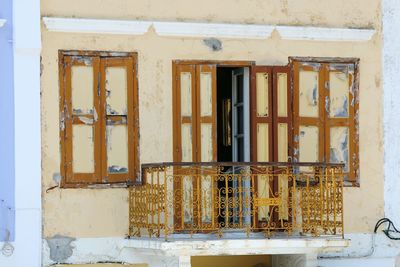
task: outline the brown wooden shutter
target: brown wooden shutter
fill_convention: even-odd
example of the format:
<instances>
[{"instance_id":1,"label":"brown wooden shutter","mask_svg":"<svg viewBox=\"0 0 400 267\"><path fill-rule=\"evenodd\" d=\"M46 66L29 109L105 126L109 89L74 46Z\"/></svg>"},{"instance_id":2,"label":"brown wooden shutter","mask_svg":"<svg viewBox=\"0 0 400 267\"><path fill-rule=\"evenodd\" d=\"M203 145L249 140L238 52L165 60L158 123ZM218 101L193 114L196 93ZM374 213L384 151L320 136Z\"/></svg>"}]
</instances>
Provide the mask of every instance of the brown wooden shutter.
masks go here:
<instances>
[{"instance_id":1,"label":"brown wooden shutter","mask_svg":"<svg viewBox=\"0 0 400 267\"><path fill-rule=\"evenodd\" d=\"M174 124L173 131L174 150L173 157L175 162L193 162L197 160L196 146L197 132L196 115L197 111L196 107L197 103L196 96L196 68L192 65L175 65L175 74L173 78L174 83L173 100L173 126Z\"/></svg>"},{"instance_id":2,"label":"brown wooden shutter","mask_svg":"<svg viewBox=\"0 0 400 267\"><path fill-rule=\"evenodd\" d=\"M347 177L344 179L352 182L356 182L357 171L358 167L358 138L356 138L356 110L358 110L358 104L356 100L355 83L355 64L349 63L325 63L323 67L326 83L325 98L327 103L325 107L325 156L327 162L336 163L345 163L344 173Z\"/></svg>"},{"instance_id":3,"label":"brown wooden shutter","mask_svg":"<svg viewBox=\"0 0 400 267\"><path fill-rule=\"evenodd\" d=\"M217 160L216 105L216 65L178 65L174 65L173 82L174 91L173 96L174 153L173 157L175 162L211 162ZM192 179L192 185L188 185L177 179L174 182L175 193L174 199L179 200L174 206L174 218L176 229L183 228L186 223L185 218L182 218L182 209L188 209L183 203L183 191L187 190L191 192L203 203L209 203L210 207L199 206L195 200L191 206L192 210L187 213L193 214L193 223L199 226L210 225L216 220L212 217L214 207L212 206L212 202L203 200L205 198L211 198L212 187L214 186L214 182L209 175L203 175L199 171L194 173L193 171L182 167L176 170L182 175L189 173L186 177ZM185 185L193 189L185 189ZM208 173L213 169L209 169Z\"/></svg>"},{"instance_id":4,"label":"brown wooden shutter","mask_svg":"<svg viewBox=\"0 0 400 267\"><path fill-rule=\"evenodd\" d=\"M252 66L251 71L250 105L251 111L250 109L251 155L251 161L256 162L265 162L272 161L274 156L273 151L273 121L272 80L273 82L272 73L272 68L265 66Z\"/></svg>"},{"instance_id":5,"label":"brown wooden shutter","mask_svg":"<svg viewBox=\"0 0 400 267\"><path fill-rule=\"evenodd\" d=\"M325 162L324 143L324 136L325 132L324 125L325 104L324 91L324 75L321 64L317 63L309 64L303 64L299 62L293 62L293 82L294 88L293 105L294 109L293 116L294 125L293 140L294 151L293 152L294 161L307 162Z\"/></svg>"},{"instance_id":6,"label":"brown wooden shutter","mask_svg":"<svg viewBox=\"0 0 400 267\"><path fill-rule=\"evenodd\" d=\"M70 183L80 183L85 184L99 182L101 181L101 153L100 149L101 137L101 122L98 117L100 109L100 105L98 97L99 81L99 73L100 57L95 57L65 56L60 67L60 92L61 98L60 105L61 117L60 121L61 125L61 141L62 167L65 171L65 179L62 180L63 184Z\"/></svg>"},{"instance_id":7,"label":"brown wooden shutter","mask_svg":"<svg viewBox=\"0 0 400 267\"><path fill-rule=\"evenodd\" d=\"M137 85L134 78L134 59L131 57L107 57L101 59L101 84L100 96L101 108L99 112L99 117L101 121L102 127L101 137L102 141L102 176L103 182L109 183L130 181L134 181L137 176L138 154L138 135L137 114L138 110L137 91Z\"/></svg>"},{"instance_id":8,"label":"brown wooden shutter","mask_svg":"<svg viewBox=\"0 0 400 267\"><path fill-rule=\"evenodd\" d=\"M289 66L273 67L273 124L274 134L273 132L274 140L274 154L273 161L280 162L287 162L292 160L292 122L292 104L291 81L291 72Z\"/></svg>"},{"instance_id":9,"label":"brown wooden shutter","mask_svg":"<svg viewBox=\"0 0 400 267\"><path fill-rule=\"evenodd\" d=\"M292 105L291 82L291 71L289 66L281 66L277 67L273 67L273 141L273 148L274 154L273 161L278 162L291 162L293 149L292 144ZM280 173L287 171L283 169L275 169L274 172L277 176L274 180L274 192L279 192L282 201L282 205L278 211L274 209L273 216L273 220L277 223L282 223L281 220L288 221L292 212L292 208L288 205L291 192L289 192L289 188L291 188L293 181L289 181L288 177L284 174L280 175Z\"/></svg>"},{"instance_id":10,"label":"brown wooden shutter","mask_svg":"<svg viewBox=\"0 0 400 267\"><path fill-rule=\"evenodd\" d=\"M197 139L197 156L196 161L203 162L208 162L217 161L217 141L216 118L216 65L196 65L196 100Z\"/></svg>"}]
</instances>

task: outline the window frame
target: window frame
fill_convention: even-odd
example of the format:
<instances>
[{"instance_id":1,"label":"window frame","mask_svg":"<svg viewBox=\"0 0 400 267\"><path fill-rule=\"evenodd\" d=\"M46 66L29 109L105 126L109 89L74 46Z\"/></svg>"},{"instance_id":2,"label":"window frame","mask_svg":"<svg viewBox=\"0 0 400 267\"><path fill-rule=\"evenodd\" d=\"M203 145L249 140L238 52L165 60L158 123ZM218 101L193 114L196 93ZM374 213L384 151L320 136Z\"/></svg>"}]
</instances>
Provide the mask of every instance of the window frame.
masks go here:
<instances>
[{"instance_id":1,"label":"window frame","mask_svg":"<svg viewBox=\"0 0 400 267\"><path fill-rule=\"evenodd\" d=\"M59 50L58 54L59 76L59 92L60 154L61 188L81 188L116 187L125 187L132 184L140 183L139 146L139 111L137 69L137 52L82 51ZM72 135L72 107L67 107L68 99L72 99L72 94L66 95L68 91L66 86L71 86L71 77L64 77L71 68L66 65L67 61L73 59L73 57L91 57L94 63L93 73L99 77L93 80L94 86L98 92L93 94L94 106L99 108L97 112L98 120L94 120L93 124L97 124L98 130L94 129L94 135L100 135L100 139L94 142L94 158L96 162L100 159L100 164L94 167L94 172L88 176L93 176L90 181L85 181L86 172L82 177L77 177L71 180L74 175L72 171L72 162L68 165L67 154L72 160L72 147L66 142L72 142L72 138L67 139L67 134ZM128 173L109 174L107 170L107 156L105 148L107 147L106 138L106 130L108 117L106 113L106 107L105 68L110 65L116 66L113 61L124 62L119 66L126 66L127 70L127 106L126 123L128 134L127 140L128 144Z\"/></svg>"}]
</instances>

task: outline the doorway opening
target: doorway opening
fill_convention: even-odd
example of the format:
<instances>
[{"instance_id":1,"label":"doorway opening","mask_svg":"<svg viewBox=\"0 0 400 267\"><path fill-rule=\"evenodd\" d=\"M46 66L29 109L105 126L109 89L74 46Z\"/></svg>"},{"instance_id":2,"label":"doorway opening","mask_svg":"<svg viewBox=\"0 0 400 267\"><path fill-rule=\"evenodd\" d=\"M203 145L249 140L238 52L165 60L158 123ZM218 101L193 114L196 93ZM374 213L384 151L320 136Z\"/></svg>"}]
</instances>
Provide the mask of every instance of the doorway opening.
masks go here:
<instances>
[{"instance_id":1,"label":"doorway opening","mask_svg":"<svg viewBox=\"0 0 400 267\"><path fill-rule=\"evenodd\" d=\"M249 92L250 85L249 74L249 67L234 68L230 67L217 67L217 137L218 153L217 158L218 162L250 162L250 115Z\"/></svg>"},{"instance_id":2,"label":"doorway opening","mask_svg":"<svg viewBox=\"0 0 400 267\"><path fill-rule=\"evenodd\" d=\"M249 67L217 67L217 152L218 150L217 158L218 162L230 162L237 163L250 161L250 94L249 90L250 86L249 71ZM221 179L217 182L219 197L226 199L227 203L231 203L238 199L241 193L240 199L249 199L250 180L241 177L241 173L244 177L247 170L248 173L247 167L241 166L235 166L225 166L222 171L226 175L225 179ZM240 219L242 223L250 223L250 208L249 203L243 203L241 208L237 205L227 205L219 212L218 221L219 224L238 224ZM248 217L242 215L248 211Z\"/></svg>"}]
</instances>

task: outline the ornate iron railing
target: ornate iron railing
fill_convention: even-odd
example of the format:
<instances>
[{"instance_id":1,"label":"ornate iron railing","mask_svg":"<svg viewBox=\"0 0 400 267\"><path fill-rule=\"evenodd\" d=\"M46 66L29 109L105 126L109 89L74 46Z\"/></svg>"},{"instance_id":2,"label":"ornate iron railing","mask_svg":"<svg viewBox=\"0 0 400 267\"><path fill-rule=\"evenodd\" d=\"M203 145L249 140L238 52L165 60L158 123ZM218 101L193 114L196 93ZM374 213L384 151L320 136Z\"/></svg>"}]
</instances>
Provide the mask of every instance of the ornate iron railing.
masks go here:
<instances>
[{"instance_id":1,"label":"ornate iron railing","mask_svg":"<svg viewBox=\"0 0 400 267\"><path fill-rule=\"evenodd\" d=\"M172 234L183 233L194 235L200 233L215 233L221 237L225 232L238 231L245 232L248 236L253 232L262 232L268 237L281 234L314 236L327 235L334 235L343 236L343 165L339 164L299 163L260 163L172 163L146 164L142 165L142 184L131 186L129 193L129 236L167 237Z\"/></svg>"}]
</instances>

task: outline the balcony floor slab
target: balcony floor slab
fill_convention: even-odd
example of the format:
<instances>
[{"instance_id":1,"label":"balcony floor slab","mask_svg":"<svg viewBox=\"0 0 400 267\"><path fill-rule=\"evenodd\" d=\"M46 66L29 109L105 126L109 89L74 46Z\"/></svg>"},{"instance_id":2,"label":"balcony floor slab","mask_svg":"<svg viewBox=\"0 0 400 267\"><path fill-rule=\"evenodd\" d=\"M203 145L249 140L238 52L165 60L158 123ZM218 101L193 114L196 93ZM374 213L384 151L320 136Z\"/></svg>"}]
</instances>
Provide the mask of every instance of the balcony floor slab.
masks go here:
<instances>
[{"instance_id":1,"label":"balcony floor slab","mask_svg":"<svg viewBox=\"0 0 400 267\"><path fill-rule=\"evenodd\" d=\"M346 239L330 237L276 237L269 239L265 238L263 235L255 236L226 235L220 238L216 236L196 234L191 237L188 235L176 235L170 236L168 240L142 237L140 238L132 238L127 240L126 247L134 249L142 253L149 254L175 257L186 256L226 255L259 255L296 254L302 254L330 252L334 252L339 251L350 245L350 240Z\"/></svg>"}]
</instances>

